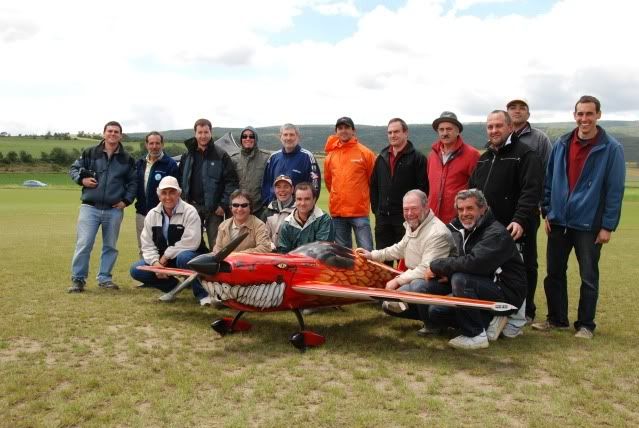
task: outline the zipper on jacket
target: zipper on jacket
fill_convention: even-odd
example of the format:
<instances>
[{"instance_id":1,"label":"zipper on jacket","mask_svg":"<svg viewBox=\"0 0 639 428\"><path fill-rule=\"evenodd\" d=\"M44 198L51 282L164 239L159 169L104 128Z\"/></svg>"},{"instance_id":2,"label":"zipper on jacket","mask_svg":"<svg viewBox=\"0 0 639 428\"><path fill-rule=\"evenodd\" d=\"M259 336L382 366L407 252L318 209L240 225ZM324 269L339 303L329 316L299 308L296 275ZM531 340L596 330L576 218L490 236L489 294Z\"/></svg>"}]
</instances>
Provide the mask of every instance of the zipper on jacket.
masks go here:
<instances>
[{"instance_id":1,"label":"zipper on jacket","mask_svg":"<svg viewBox=\"0 0 639 428\"><path fill-rule=\"evenodd\" d=\"M493 156L488 173L485 181L483 187L483 191L485 195L487 187L487 186L489 179L491 175L492 169L497 156L497 154L493 152Z\"/></svg>"}]
</instances>

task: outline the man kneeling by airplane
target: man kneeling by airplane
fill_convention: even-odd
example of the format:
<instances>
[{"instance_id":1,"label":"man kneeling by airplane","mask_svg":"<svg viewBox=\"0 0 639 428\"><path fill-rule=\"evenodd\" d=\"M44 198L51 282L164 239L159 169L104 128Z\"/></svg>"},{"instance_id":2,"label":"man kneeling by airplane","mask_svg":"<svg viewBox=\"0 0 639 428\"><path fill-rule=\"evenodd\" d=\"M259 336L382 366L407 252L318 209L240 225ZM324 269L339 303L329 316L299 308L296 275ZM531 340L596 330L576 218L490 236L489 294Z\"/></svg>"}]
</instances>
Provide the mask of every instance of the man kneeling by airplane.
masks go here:
<instances>
[{"instance_id":1,"label":"man kneeling by airplane","mask_svg":"<svg viewBox=\"0 0 639 428\"><path fill-rule=\"evenodd\" d=\"M415 189L407 192L403 198L403 216L405 221L404 226L406 231L401 241L389 247L378 250L368 251L362 248L356 248L358 253L368 259L380 262L403 259L408 269L386 283L385 289L392 290L419 292L423 293L427 284L424 276L432 260L448 256L455 253L455 248L451 233L443 222L439 220L429 208L427 195L421 190ZM410 304L397 301L386 301L382 306L385 312L391 315L414 319L422 318L406 315L414 315L427 306Z\"/></svg>"},{"instance_id":2,"label":"man kneeling by airplane","mask_svg":"<svg viewBox=\"0 0 639 428\"><path fill-rule=\"evenodd\" d=\"M461 190L456 196L455 201L457 216L448 226L451 230L459 255L433 260L424 275L428 282L423 292L444 295L452 293L453 296L485 300L494 300L508 303L517 307L521 306L526 295L526 277L524 264L512 238L507 230L493 216L481 191L476 189ZM449 346L460 349L476 349L489 347L487 329L493 316L492 312L475 309L462 309L430 306L427 310L419 312L423 315L424 326L423 334L436 333L448 326L459 328L462 334L449 341ZM499 332L492 332L495 338L499 336Z\"/></svg>"},{"instance_id":3,"label":"man kneeling by airplane","mask_svg":"<svg viewBox=\"0 0 639 428\"><path fill-rule=\"evenodd\" d=\"M143 259L133 263L130 269L131 277L143 283L143 286L152 287L168 292L176 286L178 282L174 277L160 273L138 270L137 267L146 265L153 266L185 268L190 260L200 254L208 252L202 240L202 230L201 221L196 208L181 199L181 189L176 178L167 175L160 182L157 189L160 202L157 206L149 211L145 218L143 230L141 234L141 248Z\"/></svg>"}]
</instances>

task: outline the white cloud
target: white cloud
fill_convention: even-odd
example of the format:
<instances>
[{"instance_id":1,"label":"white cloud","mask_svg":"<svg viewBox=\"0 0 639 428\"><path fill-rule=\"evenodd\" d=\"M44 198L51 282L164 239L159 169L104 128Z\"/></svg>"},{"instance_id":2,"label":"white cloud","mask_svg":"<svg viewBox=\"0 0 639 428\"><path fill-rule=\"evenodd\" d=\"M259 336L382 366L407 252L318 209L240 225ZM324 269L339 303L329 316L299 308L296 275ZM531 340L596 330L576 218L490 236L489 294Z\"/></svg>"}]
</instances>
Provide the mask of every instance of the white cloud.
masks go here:
<instances>
[{"instance_id":1,"label":"white cloud","mask_svg":"<svg viewBox=\"0 0 639 428\"><path fill-rule=\"evenodd\" d=\"M620 1L566 0L559 2L547 13L534 17L492 15L484 19L443 11L444 0L411 0L395 11L381 5L366 13L358 11L352 1L287 0L268 2L243 0L231 2L157 1L92 3L76 1L47 2L36 0L16 0L0 7L0 57L3 63L0 78L0 129L16 133L55 131L99 131L106 120L121 120L128 132L189 127L196 117L209 117L215 124L228 126L269 125L284 123L330 123L346 113L362 124L382 124L395 115L412 122L429 123L444 110L454 110L462 121L483 120L487 111L503 106L509 98L524 96L530 101L534 120L570 120L571 105L584 92L601 97L605 118L637 118L639 59L628 52L628 42L634 39L633 3ZM285 45L271 43L272 35L293 30L297 18L307 9L322 13L358 16L353 34L334 43L304 39ZM456 9L468 8L471 1L457 1Z\"/></svg>"}]
</instances>

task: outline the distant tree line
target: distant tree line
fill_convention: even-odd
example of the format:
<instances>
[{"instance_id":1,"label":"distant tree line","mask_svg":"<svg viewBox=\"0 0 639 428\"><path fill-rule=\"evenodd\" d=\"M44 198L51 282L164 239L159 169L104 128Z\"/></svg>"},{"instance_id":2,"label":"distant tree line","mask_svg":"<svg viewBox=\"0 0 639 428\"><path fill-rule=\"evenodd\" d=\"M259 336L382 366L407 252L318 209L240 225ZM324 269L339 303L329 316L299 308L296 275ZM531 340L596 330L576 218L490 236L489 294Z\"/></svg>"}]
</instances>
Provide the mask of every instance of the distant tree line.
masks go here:
<instances>
[{"instance_id":1,"label":"distant tree line","mask_svg":"<svg viewBox=\"0 0 639 428\"><path fill-rule=\"evenodd\" d=\"M58 147L53 147L49 153L42 151L39 157L34 157L32 154L22 150L18 152L14 151L10 151L5 154L0 151L0 164L6 165L13 164L32 164L41 163L62 166L70 166L74 161L80 157L82 149L73 148L69 149ZM125 145L125 150L136 159L146 155L146 150L142 141L137 149L129 145ZM166 145L164 151L170 156L175 156L183 154L186 148L172 144Z\"/></svg>"}]
</instances>

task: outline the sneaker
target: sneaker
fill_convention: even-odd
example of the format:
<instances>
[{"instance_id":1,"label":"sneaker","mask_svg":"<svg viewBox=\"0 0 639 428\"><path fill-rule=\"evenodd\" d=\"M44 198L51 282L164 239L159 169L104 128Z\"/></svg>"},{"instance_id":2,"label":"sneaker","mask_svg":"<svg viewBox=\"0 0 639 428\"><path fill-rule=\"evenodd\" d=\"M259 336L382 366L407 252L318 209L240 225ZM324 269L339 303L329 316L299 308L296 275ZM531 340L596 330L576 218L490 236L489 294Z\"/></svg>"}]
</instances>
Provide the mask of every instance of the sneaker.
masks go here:
<instances>
[{"instance_id":1,"label":"sneaker","mask_svg":"<svg viewBox=\"0 0 639 428\"><path fill-rule=\"evenodd\" d=\"M450 346L457 349L469 350L480 349L489 347L489 343L487 335L485 331L474 337L469 337L461 335L454 338L449 341L448 344Z\"/></svg>"},{"instance_id":2,"label":"sneaker","mask_svg":"<svg viewBox=\"0 0 639 428\"><path fill-rule=\"evenodd\" d=\"M427 326L425 323L422 328L417 331L417 335L420 336L425 337L427 336L440 334L442 330L442 328L438 327Z\"/></svg>"},{"instance_id":3,"label":"sneaker","mask_svg":"<svg viewBox=\"0 0 639 428\"><path fill-rule=\"evenodd\" d=\"M99 288L117 290L119 290L119 286L113 282L109 280L108 281L100 282L98 285Z\"/></svg>"},{"instance_id":4,"label":"sneaker","mask_svg":"<svg viewBox=\"0 0 639 428\"><path fill-rule=\"evenodd\" d=\"M489 341L493 341L497 340L502 332L508 321L508 317L504 316L493 316L493 317L486 331L487 337Z\"/></svg>"},{"instance_id":5,"label":"sneaker","mask_svg":"<svg viewBox=\"0 0 639 428\"><path fill-rule=\"evenodd\" d=\"M406 303L402 302L388 301L384 301L382 305L382 308L384 311L398 314L403 312L407 310L408 309L408 305Z\"/></svg>"},{"instance_id":6,"label":"sneaker","mask_svg":"<svg viewBox=\"0 0 639 428\"><path fill-rule=\"evenodd\" d=\"M212 302L212 300L211 296L207 296L199 300L200 305L203 306L211 306Z\"/></svg>"},{"instance_id":7,"label":"sneaker","mask_svg":"<svg viewBox=\"0 0 639 428\"><path fill-rule=\"evenodd\" d=\"M594 334L593 331L590 330L585 327L581 327L576 333L573 337L584 339L592 339Z\"/></svg>"},{"instance_id":8,"label":"sneaker","mask_svg":"<svg viewBox=\"0 0 639 428\"><path fill-rule=\"evenodd\" d=\"M523 328L518 328L514 327L509 324L508 323L502 332L502 334L505 338L512 339L513 339L523 334Z\"/></svg>"},{"instance_id":9,"label":"sneaker","mask_svg":"<svg viewBox=\"0 0 639 428\"><path fill-rule=\"evenodd\" d=\"M570 327L566 326L561 326L554 324L547 320L546 321L534 323L531 325L532 329L540 331L549 331L555 329L567 329Z\"/></svg>"},{"instance_id":10,"label":"sneaker","mask_svg":"<svg viewBox=\"0 0 639 428\"><path fill-rule=\"evenodd\" d=\"M73 280L72 283L71 287L68 288L68 292L71 293L79 293L84 291L85 283L86 285L85 281L81 280Z\"/></svg>"}]
</instances>

